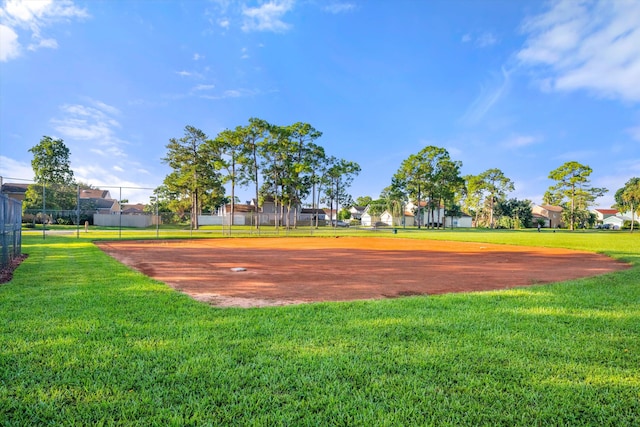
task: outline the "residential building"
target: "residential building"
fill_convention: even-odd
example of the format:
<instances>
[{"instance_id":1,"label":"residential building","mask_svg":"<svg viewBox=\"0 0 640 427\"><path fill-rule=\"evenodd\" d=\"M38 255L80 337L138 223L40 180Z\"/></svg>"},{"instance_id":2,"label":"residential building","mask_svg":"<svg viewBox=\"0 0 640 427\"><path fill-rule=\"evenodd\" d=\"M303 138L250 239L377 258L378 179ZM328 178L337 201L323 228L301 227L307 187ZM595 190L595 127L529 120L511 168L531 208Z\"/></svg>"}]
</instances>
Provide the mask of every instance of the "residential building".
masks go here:
<instances>
[{"instance_id":1,"label":"residential building","mask_svg":"<svg viewBox=\"0 0 640 427\"><path fill-rule=\"evenodd\" d=\"M32 184L22 183L3 183L1 187L1 193L12 199L18 200L20 201L24 201L27 188Z\"/></svg>"},{"instance_id":2,"label":"residential building","mask_svg":"<svg viewBox=\"0 0 640 427\"><path fill-rule=\"evenodd\" d=\"M617 209L593 209L591 212L596 215L596 220L598 224L602 224L605 219L612 216L616 216L619 213Z\"/></svg>"},{"instance_id":3,"label":"residential building","mask_svg":"<svg viewBox=\"0 0 640 427\"><path fill-rule=\"evenodd\" d=\"M555 228L564 227L564 224L562 220L562 216L563 208L559 206L547 205L540 205L534 204L532 207L532 211L534 222L537 218L541 218L545 220L544 227L549 228Z\"/></svg>"}]
</instances>

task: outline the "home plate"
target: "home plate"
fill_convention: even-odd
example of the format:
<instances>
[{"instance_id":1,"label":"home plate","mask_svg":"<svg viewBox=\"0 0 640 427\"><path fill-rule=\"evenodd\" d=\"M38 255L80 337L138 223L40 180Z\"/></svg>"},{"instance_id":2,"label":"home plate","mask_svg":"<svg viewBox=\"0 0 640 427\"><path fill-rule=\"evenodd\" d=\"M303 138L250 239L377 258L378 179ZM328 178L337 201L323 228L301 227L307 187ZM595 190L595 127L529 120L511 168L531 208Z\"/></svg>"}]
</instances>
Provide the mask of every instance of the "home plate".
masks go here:
<instances>
[{"instance_id":1,"label":"home plate","mask_svg":"<svg viewBox=\"0 0 640 427\"><path fill-rule=\"evenodd\" d=\"M239 272L246 271L246 268L242 267L233 267L235 268L231 268L231 271L235 272Z\"/></svg>"}]
</instances>

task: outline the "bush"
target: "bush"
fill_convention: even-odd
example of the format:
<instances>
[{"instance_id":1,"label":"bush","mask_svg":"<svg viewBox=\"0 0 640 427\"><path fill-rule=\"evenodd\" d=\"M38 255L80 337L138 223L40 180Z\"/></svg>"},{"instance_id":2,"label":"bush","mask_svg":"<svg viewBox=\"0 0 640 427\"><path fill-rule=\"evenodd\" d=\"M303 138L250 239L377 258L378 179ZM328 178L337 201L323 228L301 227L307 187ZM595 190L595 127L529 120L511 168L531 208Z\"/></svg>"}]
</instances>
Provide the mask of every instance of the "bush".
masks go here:
<instances>
[{"instance_id":1,"label":"bush","mask_svg":"<svg viewBox=\"0 0 640 427\"><path fill-rule=\"evenodd\" d=\"M623 223L622 229L631 229L631 220L625 220ZM640 222L638 221L634 221L634 225L633 228L636 229L640 229Z\"/></svg>"}]
</instances>

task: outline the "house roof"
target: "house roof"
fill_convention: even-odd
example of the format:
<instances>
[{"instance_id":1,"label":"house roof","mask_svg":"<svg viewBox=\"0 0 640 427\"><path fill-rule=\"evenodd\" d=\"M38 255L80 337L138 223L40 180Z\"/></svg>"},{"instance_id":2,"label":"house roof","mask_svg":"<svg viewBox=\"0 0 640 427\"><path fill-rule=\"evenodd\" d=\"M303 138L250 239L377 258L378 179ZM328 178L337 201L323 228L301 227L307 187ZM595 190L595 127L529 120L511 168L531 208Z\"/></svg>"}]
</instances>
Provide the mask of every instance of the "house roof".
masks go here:
<instances>
[{"instance_id":1,"label":"house roof","mask_svg":"<svg viewBox=\"0 0 640 427\"><path fill-rule=\"evenodd\" d=\"M612 215L616 215L618 212L618 210L616 209L595 209L593 210L602 214Z\"/></svg>"},{"instance_id":2,"label":"house roof","mask_svg":"<svg viewBox=\"0 0 640 427\"><path fill-rule=\"evenodd\" d=\"M541 205L541 207L551 212L562 212L563 210L563 208L559 206L549 205Z\"/></svg>"},{"instance_id":3,"label":"house roof","mask_svg":"<svg viewBox=\"0 0 640 427\"><path fill-rule=\"evenodd\" d=\"M2 184L1 192L4 193L25 193L30 184L22 183L4 183L6 184Z\"/></svg>"},{"instance_id":4,"label":"house roof","mask_svg":"<svg viewBox=\"0 0 640 427\"><path fill-rule=\"evenodd\" d=\"M234 213L249 212L255 212L256 210L256 206L254 205L242 204L234 204ZM231 204L227 204L225 207L226 211L229 212L231 211Z\"/></svg>"},{"instance_id":5,"label":"house roof","mask_svg":"<svg viewBox=\"0 0 640 427\"><path fill-rule=\"evenodd\" d=\"M301 213L306 214L324 214L326 213L324 209L316 208L317 209L311 208L302 208L301 211Z\"/></svg>"},{"instance_id":6,"label":"house roof","mask_svg":"<svg viewBox=\"0 0 640 427\"><path fill-rule=\"evenodd\" d=\"M144 213L144 208L146 207L142 204L137 203L139 204L123 204L122 207L122 212L125 214Z\"/></svg>"},{"instance_id":7,"label":"house roof","mask_svg":"<svg viewBox=\"0 0 640 427\"><path fill-rule=\"evenodd\" d=\"M91 198L95 203L96 210L97 209L112 209L116 204L117 206L117 201L111 199L97 198Z\"/></svg>"},{"instance_id":8,"label":"house roof","mask_svg":"<svg viewBox=\"0 0 640 427\"><path fill-rule=\"evenodd\" d=\"M84 189L80 191L80 196L78 196L82 199L111 199L110 193L108 190L92 189Z\"/></svg>"}]
</instances>

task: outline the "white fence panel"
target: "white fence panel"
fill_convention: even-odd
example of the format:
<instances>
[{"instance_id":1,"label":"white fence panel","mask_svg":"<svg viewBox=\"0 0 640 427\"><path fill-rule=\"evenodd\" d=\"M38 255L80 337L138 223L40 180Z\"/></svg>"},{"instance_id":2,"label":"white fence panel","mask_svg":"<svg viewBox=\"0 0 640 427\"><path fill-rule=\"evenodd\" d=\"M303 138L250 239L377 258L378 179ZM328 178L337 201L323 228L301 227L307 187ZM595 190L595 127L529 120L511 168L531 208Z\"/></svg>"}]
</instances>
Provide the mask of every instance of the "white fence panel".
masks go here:
<instances>
[{"instance_id":1,"label":"white fence panel","mask_svg":"<svg viewBox=\"0 0 640 427\"><path fill-rule=\"evenodd\" d=\"M117 227L122 226L122 227L145 228L150 226L154 223L151 215L122 215L100 214L93 214L93 221L94 225L99 226Z\"/></svg>"}]
</instances>

